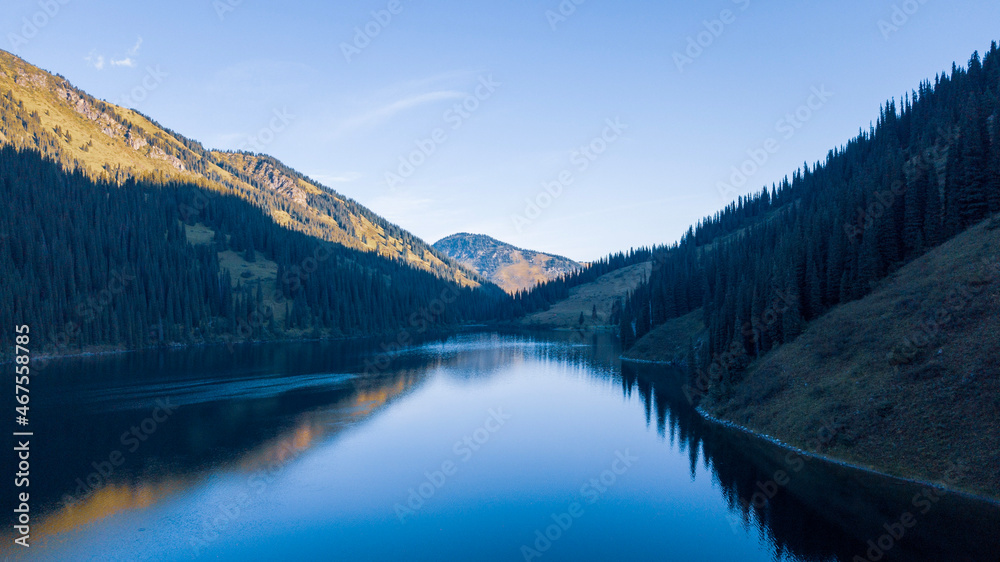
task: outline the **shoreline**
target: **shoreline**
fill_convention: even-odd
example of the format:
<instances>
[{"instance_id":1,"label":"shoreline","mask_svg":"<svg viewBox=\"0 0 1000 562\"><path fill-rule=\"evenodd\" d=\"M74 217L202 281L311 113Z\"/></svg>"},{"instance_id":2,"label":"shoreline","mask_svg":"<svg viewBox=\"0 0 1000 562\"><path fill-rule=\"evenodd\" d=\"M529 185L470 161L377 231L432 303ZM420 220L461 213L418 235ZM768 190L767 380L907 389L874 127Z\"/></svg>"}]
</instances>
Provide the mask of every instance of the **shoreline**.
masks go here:
<instances>
[{"instance_id":1,"label":"shoreline","mask_svg":"<svg viewBox=\"0 0 1000 562\"><path fill-rule=\"evenodd\" d=\"M625 362L629 362L633 363L653 365L670 366L677 366L673 360L654 360L640 359L628 357L624 355L620 355L619 359Z\"/></svg>"},{"instance_id":2,"label":"shoreline","mask_svg":"<svg viewBox=\"0 0 1000 562\"><path fill-rule=\"evenodd\" d=\"M892 474L870 466L866 466L842 459L805 450L773 436L722 418L718 418L699 406L694 409L702 420L731 430L735 430L797 454L827 463L878 476L896 482L931 487L949 493L958 495L966 499L983 502L1000 508L1000 496L996 497L974 493L960 488L948 487L939 483L916 478Z\"/></svg>"},{"instance_id":3,"label":"shoreline","mask_svg":"<svg viewBox=\"0 0 1000 562\"><path fill-rule=\"evenodd\" d=\"M218 341L213 341L182 343L178 342L157 346L128 349L108 349L98 346L66 353L43 353L32 356L32 362L59 360L64 359L107 356L152 351L164 351L219 346L239 346L269 344L279 344L317 342L333 342L371 340L394 337L397 332L382 334L334 337L308 338L281 338L254 340L242 340L238 342ZM488 328L488 325L475 324L456 326L449 329L444 329L426 332L434 337L448 334L455 334L466 330ZM0 357L0 365L14 362L13 358Z\"/></svg>"},{"instance_id":4,"label":"shoreline","mask_svg":"<svg viewBox=\"0 0 1000 562\"><path fill-rule=\"evenodd\" d=\"M849 460L834 456L808 451L772 435L721 417L715 416L702 406L696 406L695 411L706 422L745 434L785 450L819 461L859 471L897 482L931 487L943 491L956 494L966 499L984 502L1000 508L1000 493L994 495L946 485L903 474L895 474L878 468L874 465L861 464L858 460ZM646 365L678 368L677 362L673 360L659 360L637 359L623 355L619 358L624 362Z\"/></svg>"}]
</instances>

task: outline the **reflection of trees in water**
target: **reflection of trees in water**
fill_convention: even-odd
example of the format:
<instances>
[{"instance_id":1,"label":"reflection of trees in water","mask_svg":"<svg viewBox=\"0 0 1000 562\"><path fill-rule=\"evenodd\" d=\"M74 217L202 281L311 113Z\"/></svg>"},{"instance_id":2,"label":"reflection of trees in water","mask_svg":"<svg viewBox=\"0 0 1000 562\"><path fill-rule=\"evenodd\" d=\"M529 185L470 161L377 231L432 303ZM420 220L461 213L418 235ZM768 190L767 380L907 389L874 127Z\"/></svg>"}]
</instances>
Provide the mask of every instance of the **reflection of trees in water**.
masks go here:
<instances>
[{"instance_id":1,"label":"reflection of trees in water","mask_svg":"<svg viewBox=\"0 0 1000 562\"><path fill-rule=\"evenodd\" d=\"M47 446L32 452L36 477L32 480L33 535L42 538L97 521L122 511L148 507L202 483L207 476L218 472L251 473L283 466L307 449L329 440L346 428L364 420L417 387L437 363L401 355L388 371L374 376L337 376L333 373L360 373L364 369L358 350L371 351L359 342L324 343L247 346L235 354L222 347L147 352L74 359L52 364L46 372L58 394L51 398L49 409L36 416L36 431L47 436ZM132 450L122 444L121 435L149 416L156 399L169 399L178 408ZM110 453L119 451L125 461L119 467L107 464ZM241 394L247 387L256 391L251 395ZM98 474L94 462L105 472ZM322 373L331 373L328 383Z\"/></svg>"},{"instance_id":2,"label":"reflection of trees in water","mask_svg":"<svg viewBox=\"0 0 1000 562\"><path fill-rule=\"evenodd\" d=\"M605 334L477 334L428 339L421 348L393 354L387 368L374 376L355 376L337 384L285 388L266 396L189 403L181 407L149 441L137 450L93 498L92 510L59 511L58 498L77 487L74 481L92 471L90 463L121 447L118 436L150 413L145 404L131 408L88 413L80 397L102 392L111 404L121 390L188 381L193 389L207 380L247 380L267 375L282 381L328 373L364 373L366 356L381 353L377 342L339 342L237 346L232 353L222 347L146 352L51 363L47 370L48 387L59 396L38 396L40 432L47 436L46 448L31 452L40 476L32 481L33 510L48 503L47 512L62 518L53 521L53 529L63 529L98 520L116 511L148 506L195 486L214 471L248 472L294 459L298 452L336 437L343 429L369 417L422 384L431 373L441 370L453 377L483 379L520 364L536 361L563 363L607 384L617 384L626 398L636 395L644 410L647 426L688 455L691 477L696 477L699 460L718 486L729 507L736 531L758 533L772 543L776 556L788 552L802 560L849 560L867 550L866 541L881 536L883 523L896 521L902 512L911 509L912 486L889 485L854 471L813 463L791 476L791 482L761 506L754 506L753 495L780 469L787 469L783 451L734 431L703 422L682 395L679 374L663 367L621 365L616 341ZM1000 551L994 531L1000 527L998 511L948 495L930 514L918 516L919 523L885 560L906 559L976 560L983 552Z\"/></svg>"},{"instance_id":3,"label":"reflection of trees in water","mask_svg":"<svg viewBox=\"0 0 1000 562\"><path fill-rule=\"evenodd\" d=\"M996 529L1000 529L1000 507L948 493L925 514L913 505L913 499L924 487L884 478L834 464L811 460L744 433L704 421L692 408L681 390L684 379L679 369L623 363L620 377L625 398L637 391L649 424L653 415L659 435L687 452L690 460L690 475L694 479L699 458L722 492L733 518L734 528L759 533L772 545L775 558L788 553L802 560L852 560L858 555L865 559L869 540L876 540L888 531L882 525L896 523L904 511L913 513L918 522L885 555L884 560L990 560L1000 549ZM780 469L788 474L787 486L777 485L773 497L765 491Z\"/></svg>"}]
</instances>

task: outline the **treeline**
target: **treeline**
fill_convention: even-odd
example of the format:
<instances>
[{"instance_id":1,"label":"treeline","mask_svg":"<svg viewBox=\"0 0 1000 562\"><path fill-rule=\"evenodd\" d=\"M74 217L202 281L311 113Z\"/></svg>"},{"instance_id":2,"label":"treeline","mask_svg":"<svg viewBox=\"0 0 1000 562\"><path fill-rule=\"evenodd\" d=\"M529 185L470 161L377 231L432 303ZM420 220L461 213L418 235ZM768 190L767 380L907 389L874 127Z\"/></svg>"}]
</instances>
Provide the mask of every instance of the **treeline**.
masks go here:
<instances>
[{"instance_id":1,"label":"treeline","mask_svg":"<svg viewBox=\"0 0 1000 562\"><path fill-rule=\"evenodd\" d=\"M510 317L511 299L497 288L467 289L399 261L351 249L278 226L261 208L235 195L215 192L193 185L127 180L123 183L95 181L80 171L68 172L36 151L0 147L0 195L5 203L0 211L0 269L4 281L0 287L0 323L5 326L31 325L34 345L66 351L95 346L134 348L173 343L267 339L294 336L354 336L414 331ZM244 264L267 260L278 265L275 277L246 283L219 262L223 252L238 252ZM189 243L187 229L214 230L213 239Z\"/></svg>"},{"instance_id":2,"label":"treeline","mask_svg":"<svg viewBox=\"0 0 1000 562\"><path fill-rule=\"evenodd\" d=\"M707 329L707 339L689 353L691 368L723 374L714 384L717 392L738 381L742 369L753 359L798 336L804 325L839 304L859 299L900 266L1000 210L1000 53L995 42L983 60L975 53L966 69L953 66L950 75L942 75L882 109L878 122L844 146L830 152L824 162L805 166L788 179L755 195L743 197L690 230L679 243L655 251L652 277L627 298L618 331L626 348L658 325L700 309Z\"/></svg>"},{"instance_id":3,"label":"treeline","mask_svg":"<svg viewBox=\"0 0 1000 562\"><path fill-rule=\"evenodd\" d=\"M554 279L541 283L530 289L516 292L513 296L514 300L514 314L518 316L546 310L553 304L569 297L569 289L592 282L604 275L623 268L650 261L654 250L650 248L643 247L613 254L592 263L585 267Z\"/></svg>"},{"instance_id":4,"label":"treeline","mask_svg":"<svg viewBox=\"0 0 1000 562\"><path fill-rule=\"evenodd\" d=\"M448 266L453 262L443 254L402 228L388 221L352 199L323 190L318 193L304 193L306 207L334 219L342 233L332 231L326 224L316 224L300 212L300 207L287 197L267 189L262 189L257 192L249 192L241 195L260 204L281 209L301 222L302 226L296 228L301 232L350 246L363 239L365 234L357 229L352 217L359 216L369 221L379 229L384 237L398 242L401 247L414 249L420 259L428 259L426 254L431 254L443 263L435 265L429 265L429 269L442 278L452 278L454 273ZM272 157L264 154L234 152L215 159L218 165L247 184L260 187L262 183L260 176L283 176L295 182L303 182L317 186L322 185ZM469 276L480 282L487 282L473 274ZM227 183L223 178L212 178L221 183ZM242 167L232 164L238 161Z\"/></svg>"},{"instance_id":5,"label":"treeline","mask_svg":"<svg viewBox=\"0 0 1000 562\"><path fill-rule=\"evenodd\" d=\"M144 116L148 123L134 120L133 112L94 98L73 86L61 76L48 74L7 53L0 52L0 142L24 150L34 149L69 171L80 170L94 180L122 184L130 179L157 184L185 182L235 195L270 213L284 225L308 235L363 251L371 248L370 239L377 238L376 251L387 259L408 260L414 267L426 269L445 279L464 283L485 281L465 270L417 238L356 202L327 189L301 188L300 182L316 183L268 156L242 152L215 152L207 150L199 143L160 126L154 119ZM68 124L82 118L85 134ZM291 185L294 195L278 187Z\"/></svg>"}]
</instances>

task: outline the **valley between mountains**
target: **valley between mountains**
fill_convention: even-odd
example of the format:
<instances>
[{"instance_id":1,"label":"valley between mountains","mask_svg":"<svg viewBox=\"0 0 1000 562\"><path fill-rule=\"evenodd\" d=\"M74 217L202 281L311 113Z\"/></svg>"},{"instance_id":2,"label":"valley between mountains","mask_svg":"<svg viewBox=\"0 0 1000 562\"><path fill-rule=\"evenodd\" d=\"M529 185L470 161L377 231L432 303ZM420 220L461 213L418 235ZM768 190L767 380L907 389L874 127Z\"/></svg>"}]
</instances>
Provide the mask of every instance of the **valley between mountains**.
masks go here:
<instances>
[{"instance_id":1,"label":"valley between mountains","mask_svg":"<svg viewBox=\"0 0 1000 562\"><path fill-rule=\"evenodd\" d=\"M966 469L952 489L1000 500L1000 247L1000 51L995 42L985 55L918 85L905 99L888 101L870 127L778 183L744 195L692 227L676 242L650 240L649 245L583 261L507 244L486 235L459 233L430 244L357 203L264 154L212 150L136 111L94 98L60 77L0 50L0 270L4 271L2 325L36 325L40 353L58 355L204 344L236 345L299 339L389 338L406 344L421 335L484 326L493 329L536 329L615 334L626 360L668 363L685 372L687 397L705 413L804 449L825 429L834 431L810 452L894 475L934 482L954 462Z\"/></svg>"}]
</instances>

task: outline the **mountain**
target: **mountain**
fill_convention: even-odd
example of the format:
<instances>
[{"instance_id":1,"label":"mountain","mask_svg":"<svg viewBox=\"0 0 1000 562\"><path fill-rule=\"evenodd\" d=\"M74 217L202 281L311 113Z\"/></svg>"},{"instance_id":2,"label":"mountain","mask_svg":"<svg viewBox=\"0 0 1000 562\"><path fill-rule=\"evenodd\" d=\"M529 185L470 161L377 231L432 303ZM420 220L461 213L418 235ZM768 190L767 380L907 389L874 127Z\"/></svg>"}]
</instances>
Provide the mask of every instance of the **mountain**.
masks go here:
<instances>
[{"instance_id":1,"label":"mountain","mask_svg":"<svg viewBox=\"0 0 1000 562\"><path fill-rule=\"evenodd\" d=\"M511 318L514 309L511 297L406 231L383 220L369 210L309 180L272 158L256 154L210 151L135 112L94 99L59 77L42 71L9 54L0 52L0 231L0 298L11 305L0 308L0 322L30 328L33 347L41 354L128 349L178 344L389 335L399 347L430 330ZM0 343L13 343L11 334L3 334Z\"/></svg>"},{"instance_id":2,"label":"mountain","mask_svg":"<svg viewBox=\"0 0 1000 562\"><path fill-rule=\"evenodd\" d=\"M1000 228L1000 49L995 42L984 58L975 53L966 67L954 66L899 100L887 100L874 124L821 161L805 166L783 182L739 199L691 229L677 244L654 249L652 274L624 302L618 330L628 357L673 361L687 368L687 399L711 415L803 447L894 474L933 480L947 461L967 460L972 468L956 487L1000 498L1000 475L997 471L998 387L996 320L1000 315L1000 241L994 231Z\"/></svg>"},{"instance_id":3,"label":"mountain","mask_svg":"<svg viewBox=\"0 0 1000 562\"><path fill-rule=\"evenodd\" d=\"M824 444L823 453L895 474L935 482L958 455L967 469L959 486L967 490L1000 498L1000 395L1000 374L996 359L1000 349L1000 223L1000 217L980 223L896 271L864 299L836 307L813 322L794 340L749 366L733 395L708 398L701 404L705 409L806 450L823 423L841 424L836 437Z\"/></svg>"},{"instance_id":4,"label":"mountain","mask_svg":"<svg viewBox=\"0 0 1000 562\"><path fill-rule=\"evenodd\" d=\"M955 65L950 73L925 82L903 100L886 102L876 123L844 146L830 150L825 160L802 168L779 184L742 198L691 228L678 244L656 250L650 281L637 289L626 304L620 326L625 347L667 321L701 309L708 335L698 358L701 368L731 357L737 373L747 363L796 338L805 326L839 305L855 301L871 293L891 273L1000 210L1000 50L995 43L983 59L974 53L966 69Z\"/></svg>"},{"instance_id":5,"label":"mountain","mask_svg":"<svg viewBox=\"0 0 1000 562\"><path fill-rule=\"evenodd\" d=\"M67 171L80 170L96 180L121 183L129 179L195 184L215 192L236 195L260 207L282 226L356 250L372 252L469 287L478 287L482 280L410 233L390 223L363 206L290 169L272 157L258 154L207 150L202 145L168 129L136 111L98 100L71 85L61 76L50 74L0 49L0 144L39 151L43 156L60 163ZM190 208L187 213L197 219L198 208Z\"/></svg>"},{"instance_id":6,"label":"mountain","mask_svg":"<svg viewBox=\"0 0 1000 562\"><path fill-rule=\"evenodd\" d=\"M508 292L513 293L533 287L539 283L563 276L581 268L581 264L567 258L560 256L518 248L485 235L462 233L449 236L436 242L433 247L460 263L465 265Z\"/></svg>"}]
</instances>

